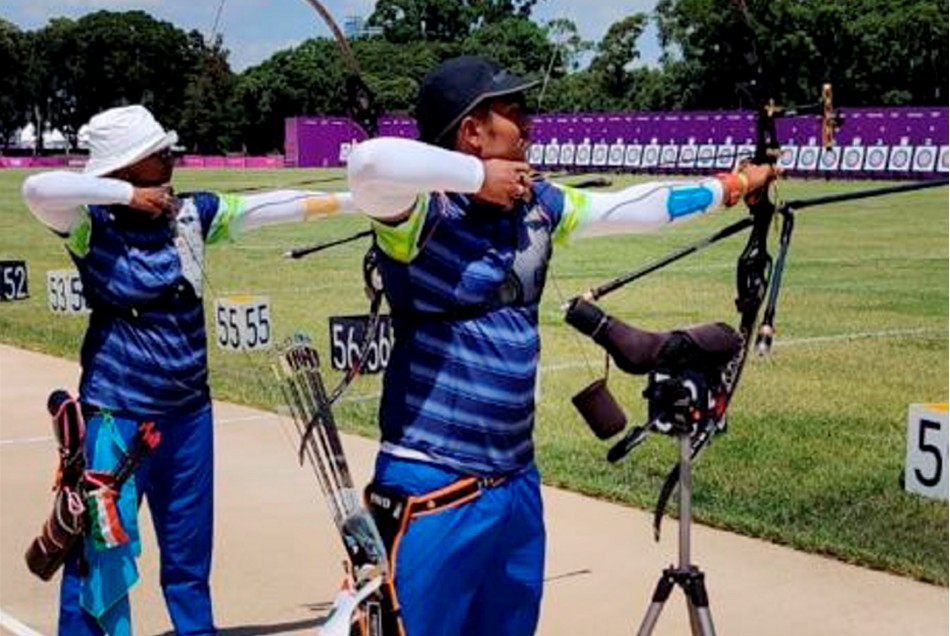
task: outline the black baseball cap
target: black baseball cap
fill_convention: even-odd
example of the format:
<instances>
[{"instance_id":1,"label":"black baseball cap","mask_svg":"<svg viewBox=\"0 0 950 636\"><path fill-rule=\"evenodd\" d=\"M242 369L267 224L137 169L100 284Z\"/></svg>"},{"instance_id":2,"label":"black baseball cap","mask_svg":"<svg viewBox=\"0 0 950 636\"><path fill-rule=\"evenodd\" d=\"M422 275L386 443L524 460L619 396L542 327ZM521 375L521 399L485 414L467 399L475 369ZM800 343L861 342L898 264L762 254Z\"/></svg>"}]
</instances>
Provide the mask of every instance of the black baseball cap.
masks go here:
<instances>
[{"instance_id":1,"label":"black baseball cap","mask_svg":"<svg viewBox=\"0 0 950 636\"><path fill-rule=\"evenodd\" d=\"M442 62L424 78L420 88L415 112L420 140L429 143L437 143L459 123L463 117L486 99L523 92L539 84L539 81L525 79L510 72L494 61L478 56L460 56Z\"/></svg>"}]
</instances>

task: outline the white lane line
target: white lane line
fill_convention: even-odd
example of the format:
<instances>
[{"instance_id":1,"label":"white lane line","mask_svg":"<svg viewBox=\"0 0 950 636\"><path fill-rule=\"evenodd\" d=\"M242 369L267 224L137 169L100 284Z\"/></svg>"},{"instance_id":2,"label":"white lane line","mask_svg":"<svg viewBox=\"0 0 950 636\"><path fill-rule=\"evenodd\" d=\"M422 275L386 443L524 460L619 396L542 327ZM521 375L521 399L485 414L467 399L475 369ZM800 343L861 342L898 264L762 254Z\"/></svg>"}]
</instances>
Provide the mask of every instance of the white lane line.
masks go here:
<instances>
[{"instance_id":1,"label":"white lane line","mask_svg":"<svg viewBox=\"0 0 950 636\"><path fill-rule=\"evenodd\" d=\"M893 338L897 337L943 335L943 330L928 328L913 328L849 333L799 338L776 339L772 348L780 348L813 344L817 343L879 338ZM584 361L569 362L549 364L541 367L541 372L549 372L588 367L588 363ZM244 416L228 418L216 418L217 423L230 423L266 419L279 416L274 413L263 413L258 415ZM41 437L23 438L0 440L0 446L18 444L43 443L54 441L52 436ZM375 400L381 397L380 393L367 394L341 397L339 402L362 402Z\"/></svg>"},{"instance_id":2,"label":"white lane line","mask_svg":"<svg viewBox=\"0 0 950 636\"><path fill-rule=\"evenodd\" d=\"M883 338L911 336L944 334L941 330L926 328L915 328L913 329L898 329L867 332L858 332L825 336L820 336L797 338L791 338L782 340L776 339L773 347L792 346L821 342L842 341L876 338Z\"/></svg>"},{"instance_id":3,"label":"white lane line","mask_svg":"<svg viewBox=\"0 0 950 636\"><path fill-rule=\"evenodd\" d=\"M39 632L34 630L7 613L0 607L0 626L4 627L18 636L45 636Z\"/></svg>"},{"instance_id":4,"label":"white lane line","mask_svg":"<svg viewBox=\"0 0 950 636\"><path fill-rule=\"evenodd\" d=\"M913 329L899 329L868 332L858 332L820 336L798 338L780 339L776 338L773 344L773 348L791 347L826 342L831 342L878 338L893 338L913 336L932 336L947 335L944 331L938 329L924 328L915 328ZM574 361L541 366L542 372L583 368L589 366L586 361ZM590 363L596 367L600 363Z\"/></svg>"},{"instance_id":5,"label":"white lane line","mask_svg":"<svg viewBox=\"0 0 950 636\"><path fill-rule=\"evenodd\" d=\"M44 443L53 441L53 436L44 436L42 437L19 438L0 440L0 446L4 445L21 444Z\"/></svg>"},{"instance_id":6,"label":"white lane line","mask_svg":"<svg viewBox=\"0 0 950 636\"><path fill-rule=\"evenodd\" d=\"M214 422L217 424L234 423L239 422L252 421L264 419L277 418L277 413L269 413L265 412L260 414L227 418L214 417Z\"/></svg>"},{"instance_id":7,"label":"white lane line","mask_svg":"<svg viewBox=\"0 0 950 636\"><path fill-rule=\"evenodd\" d=\"M265 412L253 415L229 417L225 418L215 418L215 424L228 424L252 421L274 419L279 419L279 415L275 413ZM48 443L55 441L53 436L39 436L35 437L29 437L6 439L0 439L0 446ZM349 397L345 396L340 399L341 402L358 402L375 400L379 398L381 394L375 393Z\"/></svg>"}]
</instances>

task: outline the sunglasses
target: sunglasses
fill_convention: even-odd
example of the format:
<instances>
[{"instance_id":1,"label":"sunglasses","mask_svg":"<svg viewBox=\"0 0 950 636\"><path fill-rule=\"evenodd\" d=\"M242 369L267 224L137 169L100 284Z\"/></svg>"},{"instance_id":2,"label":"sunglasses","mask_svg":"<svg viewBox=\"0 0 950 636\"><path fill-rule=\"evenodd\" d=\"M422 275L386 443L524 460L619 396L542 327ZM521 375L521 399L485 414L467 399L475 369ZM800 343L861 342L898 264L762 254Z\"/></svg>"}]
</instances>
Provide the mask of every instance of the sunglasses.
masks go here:
<instances>
[{"instance_id":1,"label":"sunglasses","mask_svg":"<svg viewBox=\"0 0 950 636\"><path fill-rule=\"evenodd\" d=\"M174 155L172 150L169 146L156 152L151 155L157 158L164 162L169 162L174 159Z\"/></svg>"}]
</instances>

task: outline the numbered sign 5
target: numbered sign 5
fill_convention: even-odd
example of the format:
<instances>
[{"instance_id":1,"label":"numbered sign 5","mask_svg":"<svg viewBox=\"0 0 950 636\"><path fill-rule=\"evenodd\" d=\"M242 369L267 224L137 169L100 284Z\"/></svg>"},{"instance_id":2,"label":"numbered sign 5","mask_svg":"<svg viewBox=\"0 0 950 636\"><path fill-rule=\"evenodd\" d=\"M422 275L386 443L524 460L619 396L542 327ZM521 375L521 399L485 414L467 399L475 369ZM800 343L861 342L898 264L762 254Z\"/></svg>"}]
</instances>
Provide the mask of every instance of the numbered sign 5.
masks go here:
<instances>
[{"instance_id":1,"label":"numbered sign 5","mask_svg":"<svg viewBox=\"0 0 950 636\"><path fill-rule=\"evenodd\" d=\"M948 404L911 404L908 412L907 445L904 478L905 490L937 499L948 500L948 495Z\"/></svg>"},{"instance_id":2,"label":"numbered sign 5","mask_svg":"<svg viewBox=\"0 0 950 636\"><path fill-rule=\"evenodd\" d=\"M0 301L13 301L25 299L29 297L28 286L28 271L26 263L21 260L0 261Z\"/></svg>"},{"instance_id":3,"label":"numbered sign 5","mask_svg":"<svg viewBox=\"0 0 950 636\"><path fill-rule=\"evenodd\" d=\"M359 362L360 350L369 320L369 315L357 316L331 316L329 322L331 357L331 368L338 370L349 370ZM393 339L390 315L380 315L373 338L369 343L364 359L360 365L360 373L371 374L380 372L387 367L392 347Z\"/></svg>"},{"instance_id":4,"label":"numbered sign 5","mask_svg":"<svg viewBox=\"0 0 950 636\"><path fill-rule=\"evenodd\" d=\"M53 313L62 314L82 314L90 311L83 293L83 285L77 270L53 270L47 272L47 289L48 307Z\"/></svg>"},{"instance_id":5,"label":"numbered sign 5","mask_svg":"<svg viewBox=\"0 0 950 636\"><path fill-rule=\"evenodd\" d=\"M269 298L264 296L232 296L216 299L215 308L216 342L220 348L230 351L263 349L269 347L273 338Z\"/></svg>"}]
</instances>

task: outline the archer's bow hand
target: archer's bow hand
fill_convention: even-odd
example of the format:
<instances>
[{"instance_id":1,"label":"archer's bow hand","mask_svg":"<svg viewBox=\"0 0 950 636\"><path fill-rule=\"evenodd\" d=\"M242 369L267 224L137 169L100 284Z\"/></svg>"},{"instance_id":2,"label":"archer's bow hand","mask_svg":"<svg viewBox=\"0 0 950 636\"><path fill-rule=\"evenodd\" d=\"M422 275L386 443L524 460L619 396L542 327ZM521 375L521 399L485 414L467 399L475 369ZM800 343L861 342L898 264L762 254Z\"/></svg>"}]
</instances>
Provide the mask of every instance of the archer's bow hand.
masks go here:
<instances>
[{"instance_id":1,"label":"archer's bow hand","mask_svg":"<svg viewBox=\"0 0 950 636\"><path fill-rule=\"evenodd\" d=\"M768 164L759 165L747 163L739 166L739 169L733 172L719 174L717 177L722 183L724 191L724 203L728 208L743 200L750 206L754 205L765 197L767 197L769 185L774 181L777 175L776 167Z\"/></svg>"},{"instance_id":2,"label":"archer's bow hand","mask_svg":"<svg viewBox=\"0 0 950 636\"><path fill-rule=\"evenodd\" d=\"M779 176L776 167L772 164L757 165L751 164L744 167L739 174L744 176L746 181L746 189L744 199L748 206L754 205L764 198L767 198L770 185Z\"/></svg>"}]
</instances>

